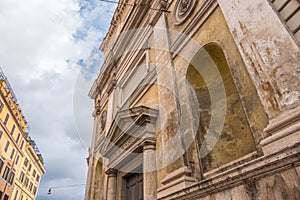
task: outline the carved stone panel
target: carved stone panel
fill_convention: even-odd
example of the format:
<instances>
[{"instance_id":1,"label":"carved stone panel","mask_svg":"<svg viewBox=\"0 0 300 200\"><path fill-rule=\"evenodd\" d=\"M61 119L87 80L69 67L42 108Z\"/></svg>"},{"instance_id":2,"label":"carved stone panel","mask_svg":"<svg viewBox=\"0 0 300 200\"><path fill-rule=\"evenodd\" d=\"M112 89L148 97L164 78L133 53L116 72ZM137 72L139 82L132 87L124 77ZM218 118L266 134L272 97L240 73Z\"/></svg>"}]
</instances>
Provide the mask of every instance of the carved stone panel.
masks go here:
<instances>
[{"instance_id":1,"label":"carved stone panel","mask_svg":"<svg viewBox=\"0 0 300 200\"><path fill-rule=\"evenodd\" d=\"M173 13L173 21L174 25L179 25L184 22L187 18L192 12L196 4L196 0L178 0L176 3Z\"/></svg>"}]
</instances>

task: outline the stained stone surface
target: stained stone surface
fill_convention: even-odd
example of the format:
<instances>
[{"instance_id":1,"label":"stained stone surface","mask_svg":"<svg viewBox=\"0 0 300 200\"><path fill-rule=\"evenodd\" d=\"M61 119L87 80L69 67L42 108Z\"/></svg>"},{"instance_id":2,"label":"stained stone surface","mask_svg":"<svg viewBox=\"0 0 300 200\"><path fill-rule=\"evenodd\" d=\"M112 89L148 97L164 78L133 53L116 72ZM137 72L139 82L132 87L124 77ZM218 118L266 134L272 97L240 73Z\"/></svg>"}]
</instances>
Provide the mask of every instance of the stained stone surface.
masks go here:
<instances>
[{"instance_id":1,"label":"stained stone surface","mask_svg":"<svg viewBox=\"0 0 300 200\"><path fill-rule=\"evenodd\" d=\"M228 0L186 1L180 0L166 1L163 6L172 13L158 11L162 5L160 1L139 1L141 5L130 6L138 1L124 0L119 4L106 37L100 48L105 54L105 61L98 78L92 86L89 96L95 100L93 139L88 160L89 167L85 200L126 200L126 192L129 186L126 181L136 168L141 169L154 168L158 169L143 174L143 195L145 199L200 199L207 200L230 199L300 199L300 144L299 140L300 128L300 56L299 43L269 2L265 0L249 1ZM219 135L218 141L214 146L204 142L210 130L209 124L214 117L222 118L222 111L212 115L212 108L226 106L223 128L219 131L212 129L213 134ZM115 34L142 26L145 30L114 41L109 40ZM134 115L136 109L157 111L155 120L150 120L144 112L141 118ZM215 93L217 101L212 103L212 90L224 85L226 101L222 97L222 93ZM133 47L139 49L117 57L115 53L120 52L126 47ZM109 141L117 141L120 148L124 148L128 151L110 149ZM153 143L151 148L144 149L144 139L151 139ZM118 168L112 176L110 164L124 168ZM176 11L182 21L173 23ZM202 156L203 149L212 147L207 155ZM135 129L132 122L146 125ZM197 67L203 69L205 76L198 73ZM121 126L117 128L116 124L122 117ZM214 65L220 73L210 70ZM199 65L191 64L191 60L196 60ZM129 132L136 133L127 138ZM132 171L121 171L126 167ZM111 150L112 154L106 153L107 149ZM141 135L145 138L134 138ZM148 9L146 5L156 9ZM128 127L123 131L121 127ZM146 130L147 134L140 134ZM139 69L139 60L142 65Z\"/></svg>"}]
</instances>

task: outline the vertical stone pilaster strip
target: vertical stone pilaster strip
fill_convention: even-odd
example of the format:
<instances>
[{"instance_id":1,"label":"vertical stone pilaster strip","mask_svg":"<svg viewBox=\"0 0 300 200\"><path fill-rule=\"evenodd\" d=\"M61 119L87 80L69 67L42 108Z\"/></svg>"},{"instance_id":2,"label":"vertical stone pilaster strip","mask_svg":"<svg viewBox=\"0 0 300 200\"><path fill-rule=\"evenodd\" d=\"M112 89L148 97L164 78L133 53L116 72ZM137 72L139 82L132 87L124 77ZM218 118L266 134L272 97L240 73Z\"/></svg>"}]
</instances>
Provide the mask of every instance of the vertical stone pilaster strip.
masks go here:
<instances>
[{"instance_id":1,"label":"vertical stone pilaster strip","mask_svg":"<svg viewBox=\"0 0 300 200\"><path fill-rule=\"evenodd\" d=\"M142 145L143 147L143 179L144 183L143 188L144 200L156 200L157 198L157 183L156 164L156 156L155 151L156 147L156 143L155 139L146 139Z\"/></svg>"},{"instance_id":2,"label":"vertical stone pilaster strip","mask_svg":"<svg viewBox=\"0 0 300 200\"><path fill-rule=\"evenodd\" d=\"M93 114L94 120L93 132L92 137L92 143L90 148L89 149L89 157L87 158L88 164L88 172L86 184L86 189L85 196L84 200L92 200L92 195L94 183L94 178L93 180L94 175L94 171L95 171L94 167L95 153L95 144L97 133L98 128L99 124L99 111L98 113L96 108Z\"/></svg>"},{"instance_id":3,"label":"vertical stone pilaster strip","mask_svg":"<svg viewBox=\"0 0 300 200\"><path fill-rule=\"evenodd\" d=\"M153 36L153 44L150 46L155 49L156 58L155 58L157 74L158 94L159 106L162 108L159 113L160 117L161 141L160 155L159 155L162 159L162 163L157 163L159 168L165 168L167 175L175 170L185 166L183 156L180 156L184 150L182 146L182 143L180 135L180 118L178 108L178 102L176 76L170 52L169 41L169 34L166 20L166 16L163 14L155 26Z\"/></svg>"}]
</instances>

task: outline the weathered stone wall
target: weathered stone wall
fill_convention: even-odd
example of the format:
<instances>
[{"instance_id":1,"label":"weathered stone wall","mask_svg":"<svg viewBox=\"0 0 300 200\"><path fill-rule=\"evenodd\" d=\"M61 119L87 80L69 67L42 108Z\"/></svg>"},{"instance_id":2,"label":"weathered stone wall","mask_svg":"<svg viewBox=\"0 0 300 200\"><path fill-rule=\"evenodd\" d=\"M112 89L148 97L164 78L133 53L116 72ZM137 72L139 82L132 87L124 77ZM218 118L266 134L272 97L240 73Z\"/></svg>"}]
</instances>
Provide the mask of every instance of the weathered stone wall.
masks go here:
<instances>
[{"instance_id":1,"label":"weathered stone wall","mask_svg":"<svg viewBox=\"0 0 300 200\"><path fill-rule=\"evenodd\" d=\"M90 183L87 200L96 199L120 200L126 198L124 180L125 174L104 166L102 173L98 161L103 157L100 153L106 134L97 134L101 132L110 132L109 139L116 139L124 133L113 126L119 111L145 106L159 111L155 125L156 134L151 147L147 150L156 151L157 171L144 174L144 193L151 194L148 199L194 199L214 200L225 199L300 199L300 162L299 158L300 110L300 70L299 66L300 56L299 47L270 5L267 0L248 1L236 0L218 0L182 1L183 3L196 2L187 19L181 23L174 23L173 11L179 1L172 0L167 8L172 13L151 11L141 22L143 26L152 21L148 28L141 37L135 36L132 41L127 41L133 46L141 47L146 44L150 48L124 54L111 65L104 64L106 71L100 73L102 88L97 88L97 84L93 84L92 96L100 99L101 108L95 120L94 140L92 146L96 152L91 153L88 185ZM210 111L210 107L204 104L210 104L209 93L205 90L208 84L190 70L192 57L181 56L195 54L206 48L220 71L227 97L225 124L220 139L212 151L219 162L205 169L203 165L206 161L201 158L199 147L206 134L195 129L194 119L201 125L209 122L210 115L204 116L200 111ZM118 26L113 25L108 36L115 31L120 31L122 27L140 26L137 22L145 11L142 6L121 8L114 15L120 17ZM122 100L122 81L127 79L138 62L144 55L141 64L151 66L140 73L134 74L127 83L131 83L125 91L128 98ZM190 79L201 107L191 107L188 94L184 89L183 79ZM117 52L121 49L113 49L107 53L108 64L113 56L110 52ZM189 45L188 40L176 33L182 33L198 45ZM144 144L131 144L137 147L136 151L141 152ZM197 131L199 138L192 138L189 134ZM143 153L144 159L140 164L151 163ZM122 41L118 41L114 48L122 48ZM199 60L203 67L208 62ZM191 143L184 143L191 138L195 140ZM157 180L153 185L149 180ZM139 11L128 15L132 10ZM152 6L161 4L153 2ZM152 26L159 29L150 30ZM129 144L130 140L124 139ZM200 118L195 117L198 113Z\"/></svg>"},{"instance_id":2,"label":"weathered stone wall","mask_svg":"<svg viewBox=\"0 0 300 200\"><path fill-rule=\"evenodd\" d=\"M166 199L178 199L182 200L186 199L217 200L222 199L227 200L231 199L236 200L244 199L259 200L271 199L282 200L288 199L295 200L300 198L300 159L298 154L300 146L300 143L299 143L288 148L284 151L277 152L271 155L258 158L228 170L224 170L215 175L210 177L206 177L206 179L192 186L160 199L168 200Z\"/></svg>"},{"instance_id":3,"label":"weathered stone wall","mask_svg":"<svg viewBox=\"0 0 300 200\"><path fill-rule=\"evenodd\" d=\"M270 118L277 116L281 112L299 105L300 93L300 64L300 52L299 47L286 28L283 23L272 8L267 0L247 1L225 0L218 0L229 28L240 51L243 56L244 61L253 81L256 85L257 91Z\"/></svg>"},{"instance_id":4,"label":"weathered stone wall","mask_svg":"<svg viewBox=\"0 0 300 200\"><path fill-rule=\"evenodd\" d=\"M234 200L246 199L253 200L260 200L258 199L265 200L269 199L276 200L296 200L300 198L300 175L299 171L300 167L298 166L281 172L274 175L268 175L262 178L252 178L245 180L242 184L226 190L210 194L209 196L196 199L203 200L216 200L220 199L227 200L231 199Z\"/></svg>"}]
</instances>

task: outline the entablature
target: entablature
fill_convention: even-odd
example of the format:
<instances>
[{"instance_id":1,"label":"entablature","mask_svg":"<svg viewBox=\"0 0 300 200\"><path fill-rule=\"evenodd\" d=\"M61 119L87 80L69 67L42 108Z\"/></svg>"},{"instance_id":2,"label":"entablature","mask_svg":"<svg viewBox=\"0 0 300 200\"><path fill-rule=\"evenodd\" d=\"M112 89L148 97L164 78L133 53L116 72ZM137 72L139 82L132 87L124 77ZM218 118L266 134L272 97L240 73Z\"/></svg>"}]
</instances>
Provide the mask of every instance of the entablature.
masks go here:
<instances>
[{"instance_id":1,"label":"entablature","mask_svg":"<svg viewBox=\"0 0 300 200\"><path fill-rule=\"evenodd\" d=\"M99 144L95 144L97 148L103 156L109 159L110 166L116 167L116 166L124 164L122 161L126 158L132 153L141 151L143 143L147 140L155 140L156 126L156 121L158 117L158 110L142 106L119 111L118 111L115 118L106 135L102 135Z\"/></svg>"}]
</instances>

